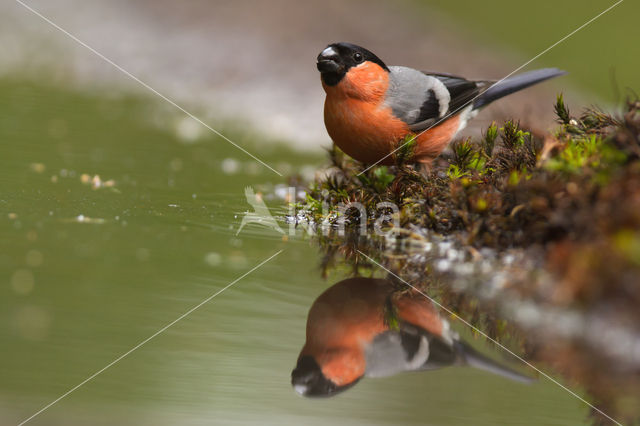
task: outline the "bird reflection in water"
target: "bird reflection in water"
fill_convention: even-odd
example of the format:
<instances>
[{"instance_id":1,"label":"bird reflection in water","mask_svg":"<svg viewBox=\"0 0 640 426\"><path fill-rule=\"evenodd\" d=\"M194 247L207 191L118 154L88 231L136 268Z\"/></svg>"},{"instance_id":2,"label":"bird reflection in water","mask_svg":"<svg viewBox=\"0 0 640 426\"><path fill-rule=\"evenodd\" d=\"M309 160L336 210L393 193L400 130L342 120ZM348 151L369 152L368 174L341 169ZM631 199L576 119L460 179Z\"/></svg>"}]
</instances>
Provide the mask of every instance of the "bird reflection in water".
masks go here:
<instances>
[{"instance_id":1,"label":"bird reflection in water","mask_svg":"<svg viewBox=\"0 0 640 426\"><path fill-rule=\"evenodd\" d=\"M385 377L408 371L421 371L456 365L468 365L521 382L528 383L534 379L518 373L484 356L460 339L458 335L440 315L432 302L414 289L397 290L389 280L358 277L344 280L332 286L317 298L309 311L306 329L306 340L292 374L292 385L299 394L309 397L326 397L335 395L353 386L363 377Z\"/></svg>"}]
</instances>

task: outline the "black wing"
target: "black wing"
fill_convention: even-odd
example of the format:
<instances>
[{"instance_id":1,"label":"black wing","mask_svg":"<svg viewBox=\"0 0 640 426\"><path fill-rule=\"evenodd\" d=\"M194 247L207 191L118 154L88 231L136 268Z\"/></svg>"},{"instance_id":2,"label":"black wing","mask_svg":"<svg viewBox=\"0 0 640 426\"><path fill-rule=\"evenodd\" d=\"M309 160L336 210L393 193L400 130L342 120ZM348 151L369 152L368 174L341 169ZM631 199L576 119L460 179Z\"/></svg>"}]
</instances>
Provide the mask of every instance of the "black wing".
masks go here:
<instances>
[{"instance_id":1,"label":"black wing","mask_svg":"<svg viewBox=\"0 0 640 426\"><path fill-rule=\"evenodd\" d=\"M430 73L425 73L437 78L446 86L449 91L451 98L448 111L448 115L458 111L463 108L473 100L477 96L481 93L482 89L486 87L489 82L485 81L472 81L464 78L446 74Z\"/></svg>"},{"instance_id":2,"label":"black wing","mask_svg":"<svg viewBox=\"0 0 640 426\"><path fill-rule=\"evenodd\" d=\"M443 83L449 92L450 96L449 105L447 111L443 117L439 117L438 110L438 100L434 94L427 99L421 108L420 115L416 121L410 125L411 130L417 132L425 130L448 118L461 110L473 101L491 82L487 81L473 81L457 76L443 73L423 72L425 75L436 78Z\"/></svg>"},{"instance_id":3,"label":"black wing","mask_svg":"<svg viewBox=\"0 0 640 426\"><path fill-rule=\"evenodd\" d=\"M459 361L459 356L454 347L436 336L426 332L411 324L402 322L400 326L400 333L402 345L407 356L407 361L410 361L419 351L423 336L427 337L429 349L429 354L427 360L417 369L422 370L428 370L435 369L454 364Z\"/></svg>"}]
</instances>

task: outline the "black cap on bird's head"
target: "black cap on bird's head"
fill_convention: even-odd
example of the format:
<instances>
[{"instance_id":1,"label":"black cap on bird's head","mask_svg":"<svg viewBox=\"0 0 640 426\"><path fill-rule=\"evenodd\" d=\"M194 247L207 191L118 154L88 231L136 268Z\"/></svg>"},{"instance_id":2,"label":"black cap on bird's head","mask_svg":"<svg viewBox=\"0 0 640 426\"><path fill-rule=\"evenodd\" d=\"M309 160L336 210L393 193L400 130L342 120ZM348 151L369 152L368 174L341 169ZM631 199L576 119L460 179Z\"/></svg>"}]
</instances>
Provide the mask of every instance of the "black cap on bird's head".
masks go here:
<instances>
[{"instance_id":1,"label":"black cap on bird's head","mask_svg":"<svg viewBox=\"0 0 640 426\"><path fill-rule=\"evenodd\" d=\"M365 48L349 43L341 42L328 45L317 57L317 68L321 73L323 82L331 87L339 83L349 69L364 62L369 61L377 64L385 70L389 71L386 65L374 54Z\"/></svg>"},{"instance_id":2,"label":"black cap on bird's head","mask_svg":"<svg viewBox=\"0 0 640 426\"><path fill-rule=\"evenodd\" d=\"M292 372L292 385L298 394L307 397L328 397L333 396L353 386L358 381L341 386L337 385L324 375L319 365L311 355L304 355L299 358L295 369Z\"/></svg>"}]
</instances>

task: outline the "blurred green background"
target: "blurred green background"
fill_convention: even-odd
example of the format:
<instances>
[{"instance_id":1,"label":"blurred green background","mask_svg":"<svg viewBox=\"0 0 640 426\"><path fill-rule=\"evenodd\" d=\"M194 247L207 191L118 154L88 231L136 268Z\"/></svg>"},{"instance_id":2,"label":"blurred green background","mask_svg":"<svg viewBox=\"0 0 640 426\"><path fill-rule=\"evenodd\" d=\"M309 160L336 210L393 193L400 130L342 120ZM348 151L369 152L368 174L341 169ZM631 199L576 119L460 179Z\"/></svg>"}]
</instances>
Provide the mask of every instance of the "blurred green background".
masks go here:
<instances>
[{"instance_id":1,"label":"blurred green background","mask_svg":"<svg viewBox=\"0 0 640 426\"><path fill-rule=\"evenodd\" d=\"M439 0L419 0L419 7L430 6L442 11L454 22L462 27L456 26L454 32L461 31L478 41L501 48L507 48L525 59L535 56L616 3L618 1L587 1L567 0L563 1L541 0L533 2L517 2L505 0L496 0L481 2L470 0L449 1ZM540 57L531 67L550 66L572 71L568 78L586 92L592 92L607 101L617 103L623 100L629 89L636 93L640 92L639 72L640 64L640 47L637 42L640 38L640 2L626 0L621 3Z\"/></svg>"}]
</instances>

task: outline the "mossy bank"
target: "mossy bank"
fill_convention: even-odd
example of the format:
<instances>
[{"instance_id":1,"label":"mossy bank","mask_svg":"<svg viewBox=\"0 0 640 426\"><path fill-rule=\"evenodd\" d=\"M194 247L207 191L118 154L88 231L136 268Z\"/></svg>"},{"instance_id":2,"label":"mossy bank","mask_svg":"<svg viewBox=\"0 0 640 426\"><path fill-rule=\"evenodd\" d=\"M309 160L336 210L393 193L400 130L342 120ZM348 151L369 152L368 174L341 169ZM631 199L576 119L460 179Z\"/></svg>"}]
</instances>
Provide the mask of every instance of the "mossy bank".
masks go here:
<instances>
[{"instance_id":1,"label":"mossy bank","mask_svg":"<svg viewBox=\"0 0 640 426\"><path fill-rule=\"evenodd\" d=\"M469 286L452 285L431 256L418 263L412 253L389 242L418 236L446 241L471 254L489 251L497 257L520 253L515 259L521 270L510 274L504 291L538 307L541 312L572 312L589 321L603 321L614 333L622 323L632 340L640 343L640 311L636 308L640 303L640 101L628 101L622 114L611 115L590 107L578 115L571 113L560 95L554 104L559 126L553 134L522 128L516 120L492 125L479 137L455 141L450 150L435 161L426 173L411 165L411 143L397 151L395 167L368 166L350 159L334 147L329 153L330 166L308 185L306 201L296 205L298 221L316 224L346 225L351 232L317 233L317 238L325 253L323 267L335 265L336 254L345 255L346 261L356 272L377 267L367 256L446 303L499 341L508 343L537 363L550 364L570 381L576 381L604 411L632 423L640 414L625 396L640 390L638 357L622 352L618 366L610 364L614 351L598 350L598 339L585 331L549 345L548 338L562 334L550 328L535 334L507 315L495 298L481 297L491 289L477 274L473 295L468 292ZM398 206L385 225L395 238L377 238L373 230L381 201ZM362 210L345 207L356 203L366 206L367 218L361 224ZM594 422L608 421L594 411ZM502 274L502 270L489 271L487 276ZM371 232L361 233L363 224Z\"/></svg>"}]
</instances>

